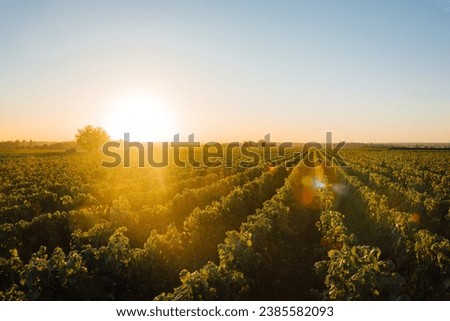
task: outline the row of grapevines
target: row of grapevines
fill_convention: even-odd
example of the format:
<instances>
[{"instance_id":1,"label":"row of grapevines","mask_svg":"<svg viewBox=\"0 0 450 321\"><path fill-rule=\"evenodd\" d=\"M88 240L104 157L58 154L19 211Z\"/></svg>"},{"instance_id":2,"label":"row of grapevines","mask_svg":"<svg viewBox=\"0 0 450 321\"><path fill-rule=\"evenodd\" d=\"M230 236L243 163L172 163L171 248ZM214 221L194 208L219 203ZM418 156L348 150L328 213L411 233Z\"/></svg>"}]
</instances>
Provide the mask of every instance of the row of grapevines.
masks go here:
<instances>
[{"instance_id":1,"label":"row of grapevines","mask_svg":"<svg viewBox=\"0 0 450 321\"><path fill-rule=\"evenodd\" d=\"M450 272L448 268L450 261L450 242L445 238L432 233L428 230L419 228L413 215L389 207L386 197L377 193L364 184L355 176L347 174L343 168L335 168L337 176L349 187L347 197L359 200L360 204L355 215L364 215L376 243L380 244L384 254L392 259L401 275L405 278L408 297L420 299L427 298L441 298L447 296L450 286Z\"/></svg>"},{"instance_id":2,"label":"row of grapevines","mask_svg":"<svg viewBox=\"0 0 450 321\"><path fill-rule=\"evenodd\" d=\"M94 215L86 209L45 215L41 215L29 222L23 221L3 227L9 227L11 233L5 232L5 241L9 242L3 249L12 249L10 255L4 255L0 263L0 276L6 276L9 281L2 285L0 296L11 299L144 299L167 290L174 286L180 269L187 263L180 259L180 248L185 251L180 241L182 236L172 224L163 236L152 232L143 248L133 248L127 235L126 227L117 228L117 222L111 219L111 212L99 207ZM227 186L231 183L250 181L260 172L261 168L247 169L241 174L233 175L226 181L210 185L219 188L223 183ZM277 176L268 171L255 181L256 185L270 181L269 177ZM77 269L66 268L71 265L75 257L77 261ZM31 239L22 243L25 235L33 235ZM25 250L22 246L34 249L24 256ZM234 199L229 195L226 199ZM234 187L234 191L241 187Z\"/></svg>"},{"instance_id":3,"label":"row of grapevines","mask_svg":"<svg viewBox=\"0 0 450 321\"><path fill-rule=\"evenodd\" d=\"M302 170L296 166L289 176L285 184L269 201L265 202L263 207L254 214L247 217L247 221L241 224L239 231L234 230L227 232L224 242L218 246L219 263L210 262L192 273L184 269L180 274L181 285L174 289L173 293L163 293L155 299L160 300L219 300L252 299L281 294L270 292L279 290L280 276L285 274L280 269L286 267L278 261L285 248L291 246L286 241L291 239L293 233L302 235L310 232L310 228L316 220L311 210L299 204L297 196L301 191ZM309 288L298 284L296 294L308 297ZM296 257L297 261L305 258L301 258Z\"/></svg>"},{"instance_id":4,"label":"row of grapevines","mask_svg":"<svg viewBox=\"0 0 450 321\"><path fill-rule=\"evenodd\" d=\"M366 159L362 157L351 161L352 165L350 172L357 176L362 182L375 188L378 193L382 193L387 196L389 206L418 215L417 218L421 218L421 225L431 230L447 237L449 232L448 230L450 221L449 212L449 205L446 199L450 198L448 184L446 185L444 181L446 176L442 177L443 183L438 185L440 190L430 189L424 192L417 191L412 185L405 181L397 181L397 178L383 174L381 167L376 164L368 163Z\"/></svg>"},{"instance_id":5,"label":"row of grapevines","mask_svg":"<svg viewBox=\"0 0 450 321\"><path fill-rule=\"evenodd\" d=\"M315 264L316 271L324 281L326 289L323 293L323 299L330 300L395 300L402 296L404 280L395 270L395 264L390 260L382 260L380 248L366 245L361 245L358 239L346 226L344 214L335 209L335 194L330 183L324 173L323 167L318 167L316 171L318 179L322 182L323 187L318 194L322 211L317 226L322 235L321 245L328 249L328 258Z\"/></svg>"}]
</instances>

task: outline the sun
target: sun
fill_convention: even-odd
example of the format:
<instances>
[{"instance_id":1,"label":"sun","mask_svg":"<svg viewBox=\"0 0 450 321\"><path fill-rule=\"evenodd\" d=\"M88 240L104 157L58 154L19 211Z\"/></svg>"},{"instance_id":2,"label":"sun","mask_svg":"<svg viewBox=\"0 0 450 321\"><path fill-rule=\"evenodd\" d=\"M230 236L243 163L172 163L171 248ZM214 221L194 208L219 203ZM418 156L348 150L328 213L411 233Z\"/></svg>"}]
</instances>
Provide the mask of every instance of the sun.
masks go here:
<instances>
[{"instance_id":1,"label":"sun","mask_svg":"<svg viewBox=\"0 0 450 321\"><path fill-rule=\"evenodd\" d=\"M171 110L165 104L149 94L143 93L132 93L121 97L114 102L108 112L107 120L105 124L105 130L110 134L112 138L119 139L124 137L124 133L129 133L131 141L151 142L170 141L176 133L175 118Z\"/></svg>"}]
</instances>

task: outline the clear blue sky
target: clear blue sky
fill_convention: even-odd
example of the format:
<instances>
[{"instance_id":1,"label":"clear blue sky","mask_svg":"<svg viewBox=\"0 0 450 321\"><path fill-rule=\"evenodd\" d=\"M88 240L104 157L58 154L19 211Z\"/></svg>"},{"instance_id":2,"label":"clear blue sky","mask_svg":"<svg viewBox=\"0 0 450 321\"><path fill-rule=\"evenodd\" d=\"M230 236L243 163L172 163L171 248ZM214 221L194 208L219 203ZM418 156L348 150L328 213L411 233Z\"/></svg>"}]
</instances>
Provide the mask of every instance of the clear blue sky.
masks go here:
<instances>
[{"instance_id":1,"label":"clear blue sky","mask_svg":"<svg viewBox=\"0 0 450 321\"><path fill-rule=\"evenodd\" d=\"M107 119L117 111L114 107L122 96L137 92L154 97L160 103L152 112L170 110L170 131L180 132L182 138L193 132L199 140L229 140L260 139L269 132L274 139L299 141L324 140L326 131L332 131L337 140L373 142L450 142L450 2L428 1L362 1L97 1L26 1L0 0L0 139L71 140L77 129L89 123L114 131ZM164 131L164 126L151 125L158 131Z\"/></svg>"}]
</instances>

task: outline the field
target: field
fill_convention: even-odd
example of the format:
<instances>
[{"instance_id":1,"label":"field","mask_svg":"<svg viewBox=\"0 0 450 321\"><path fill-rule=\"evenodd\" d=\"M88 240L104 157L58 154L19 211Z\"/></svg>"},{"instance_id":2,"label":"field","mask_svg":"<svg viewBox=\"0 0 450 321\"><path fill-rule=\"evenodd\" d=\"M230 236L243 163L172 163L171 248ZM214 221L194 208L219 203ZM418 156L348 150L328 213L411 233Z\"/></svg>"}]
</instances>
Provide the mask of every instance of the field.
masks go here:
<instances>
[{"instance_id":1,"label":"field","mask_svg":"<svg viewBox=\"0 0 450 321\"><path fill-rule=\"evenodd\" d=\"M290 160L293 166L286 167L283 162L246 167L232 166L181 168L172 165L164 168L101 168L101 157L84 153L17 154L11 153L0 155L0 299L7 300L373 300L450 300L450 152L418 150L344 150L341 154L349 166L324 166L332 157L321 150L311 150L304 156L315 162L315 167L308 166L292 153L278 160Z\"/></svg>"}]
</instances>

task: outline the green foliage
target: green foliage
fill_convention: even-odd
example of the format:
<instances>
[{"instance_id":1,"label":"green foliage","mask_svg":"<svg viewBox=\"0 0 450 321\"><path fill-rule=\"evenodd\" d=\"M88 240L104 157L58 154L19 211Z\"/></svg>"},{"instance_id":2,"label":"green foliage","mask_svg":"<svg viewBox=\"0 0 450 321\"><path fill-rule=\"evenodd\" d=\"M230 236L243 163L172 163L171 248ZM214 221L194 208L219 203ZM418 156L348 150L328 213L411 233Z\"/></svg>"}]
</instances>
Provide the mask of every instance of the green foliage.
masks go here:
<instances>
[{"instance_id":1,"label":"green foliage","mask_svg":"<svg viewBox=\"0 0 450 321\"><path fill-rule=\"evenodd\" d=\"M306 167L299 162L293 170L282 165L271 167L261 164L253 168L175 168L99 168L100 157L94 153L87 155L73 154L0 158L0 300L260 300L269 299L304 300L315 299L338 300L386 300L409 299L419 300L450 299L449 187L450 183L449 152L345 151L350 167ZM329 156L316 150L309 155L312 160ZM292 160L295 164L301 157L289 154L277 160Z\"/></svg>"},{"instance_id":2,"label":"green foliage","mask_svg":"<svg viewBox=\"0 0 450 321\"><path fill-rule=\"evenodd\" d=\"M205 266L192 273L185 270L180 271L180 280L182 284L174 290L174 292L168 294L164 293L157 297L156 300L175 300L179 301L194 300L238 300L242 298L241 296L247 289L245 278L241 272L224 270L220 269L217 265L212 262L208 262Z\"/></svg>"},{"instance_id":3,"label":"green foliage","mask_svg":"<svg viewBox=\"0 0 450 321\"><path fill-rule=\"evenodd\" d=\"M23 268L23 264L20 258L16 249L11 249L9 258L0 258L0 278L3 282L0 284L0 300L21 300L25 299L25 293L19 289L20 279L20 273Z\"/></svg>"},{"instance_id":4,"label":"green foliage","mask_svg":"<svg viewBox=\"0 0 450 321\"><path fill-rule=\"evenodd\" d=\"M380 260L381 251L377 248L372 248L365 246L359 246L347 247L345 244L341 250L332 250L328 253L329 261L316 263L317 271L326 270L327 274L325 279L325 283L327 287L326 295L326 299L335 300L394 300L399 298L403 292L403 288L404 280L399 274L394 272L394 266L392 262Z\"/></svg>"},{"instance_id":5,"label":"green foliage","mask_svg":"<svg viewBox=\"0 0 450 321\"><path fill-rule=\"evenodd\" d=\"M74 299L84 294L85 288L83 287L84 281L89 278L88 272L83 263L81 256L75 252L71 252L67 257L60 248L56 248L50 257L46 253L46 248L42 246L31 258L28 264L25 264L20 274L20 283L26 290L26 298L30 300L51 300Z\"/></svg>"},{"instance_id":6,"label":"green foliage","mask_svg":"<svg viewBox=\"0 0 450 321\"><path fill-rule=\"evenodd\" d=\"M331 249L341 249L345 245L357 244L358 241L355 235L349 233L345 224L344 220L344 216L341 212L327 210L321 213L320 220L316 224L319 230L323 235L321 243L324 247Z\"/></svg>"},{"instance_id":7,"label":"green foliage","mask_svg":"<svg viewBox=\"0 0 450 321\"><path fill-rule=\"evenodd\" d=\"M91 151L99 149L105 142L109 140L109 136L103 128L99 127L94 127L91 125L87 125L82 129L78 129L78 132L75 137L78 144L84 149Z\"/></svg>"}]
</instances>

